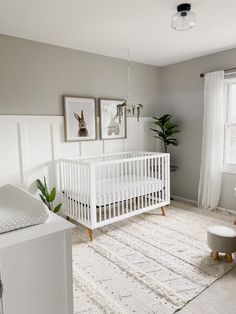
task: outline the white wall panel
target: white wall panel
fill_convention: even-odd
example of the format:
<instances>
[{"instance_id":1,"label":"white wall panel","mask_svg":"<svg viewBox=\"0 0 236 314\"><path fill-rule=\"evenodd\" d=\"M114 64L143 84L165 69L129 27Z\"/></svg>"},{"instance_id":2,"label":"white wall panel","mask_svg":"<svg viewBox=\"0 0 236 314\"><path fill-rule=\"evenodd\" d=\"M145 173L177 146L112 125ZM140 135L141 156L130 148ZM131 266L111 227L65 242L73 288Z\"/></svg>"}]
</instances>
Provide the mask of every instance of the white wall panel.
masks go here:
<instances>
[{"instance_id":1,"label":"white wall panel","mask_svg":"<svg viewBox=\"0 0 236 314\"><path fill-rule=\"evenodd\" d=\"M141 146L141 150L148 151L153 151L153 143L154 141L153 136L153 132L150 130L152 126L152 124L149 118L145 118L143 119L142 119L140 132Z\"/></svg>"},{"instance_id":2,"label":"white wall panel","mask_svg":"<svg viewBox=\"0 0 236 314\"><path fill-rule=\"evenodd\" d=\"M16 184L21 185L23 181L21 170L21 153L19 150L19 136L18 138L19 133L18 124L8 123L0 123L0 185L8 182Z\"/></svg>"},{"instance_id":3,"label":"white wall panel","mask_svg":"<svg viewBox=\"0 0 236 314\"><path fill-rule=\"evenodd\" d=\"M65 142L63 117L59 116L0 116L0 185L11 183L27 189L33 193L37 192L35 181L38 177L42 179L45 174L51 185L58 185L55 173L55 165L54 161L60 158L72 158L82 156L131 150L143 150L152 151L156 146L150 131L150 118L140 118L140 122L137 122L136 118L128 118L127 127L127 139L108 140L104 141L102 140L83 142Z\"/></svg>"},{"instance_id":4,"label":"white wall panel","mask_svg":"<svg viewBox=\"0 0 236 314\"><path fill-rule=\"evenodd\" d=\"M137 122L136 118L128 118L127 125L127 137L124 141L124 149L127 151L142 150L141 137L141 131L143 127L142 121L140 118L140 122Z\"/></svg>"},{"instance_id":5,"label":"white wall panel","mask_svg":"<svg viewBox=\"0 0 236 314\"><path fill-rule=\"evenodd\" d=\"M58 123L53 123L53 134L55 154L55 159L62 158L78 157L81 154L80 149L81 143L79 142L65 142L64 128L64 124L62 121Z\"/></svg>"},{"instance_id":6,"label":"white wall panel","mask_svg":"<svg viewBox=\"0 0 236 314\"><path fill-rule=\"evenodd\" d=\"M124 140L122 139L117 139L115 140L108 140L104 141L104 153L110 153L123 152L124 150Z\"/></svg>"},{"instance_id":7,"label":"white wall panel","mask_svg":"<svg viewBox=\"0 0 236 314\"><path fill-rule=\"evenodd\" d=\"M52 145L53 141L52 140L51 127L50 123L43 123L38 122L34 123L28 123L27 126L28 135L27 139L28 143L28 187L31 193L35 192L35 185L31 186L34 181L39 178L42 180L44 176L45 176L50 184L54 184L54 165L52 155Z\"/></svg>"},{"instance_id":8,"label":"white wall panel","mask_svg":"<svg viewBox=\"0 0 236 314\"><path fill-rule=\"evenodd\" d=\"M99 140L95 140L97 141L87 141L81 142L81 156L85 156L96 155L103 154L103 141Z\"/></svg>"}]
</instances>

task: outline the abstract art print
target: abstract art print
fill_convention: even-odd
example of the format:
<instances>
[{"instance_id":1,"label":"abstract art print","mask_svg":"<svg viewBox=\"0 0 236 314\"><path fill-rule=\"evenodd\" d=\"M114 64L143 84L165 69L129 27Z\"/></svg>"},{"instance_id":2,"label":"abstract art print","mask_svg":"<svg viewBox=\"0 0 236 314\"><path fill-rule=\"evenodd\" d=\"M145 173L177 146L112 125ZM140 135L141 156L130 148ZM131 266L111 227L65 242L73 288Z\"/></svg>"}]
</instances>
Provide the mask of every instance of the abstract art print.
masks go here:
<instances>
[{"instance_id":1,"label":"abstract art print","mask_svg":"<svg viewBox=\"0 0 236 314\"><path fill-rule=\"evenodd\" d=\"M95 98L78 97L70 96L64 96L64 106L65 128L65 133L66 141L81 141L96 140L96 117Z\"/></svg>"},{"instance_id":2,"label":"abstract art print","mask_svg":"<svg viewBox=\"0 0 236 314\"><path fill-rule=\"evenodd\" d=\"M125 101L123 100L103 99L99 99L100 111L100 127L101 139L119 139L126 138L127 128L127 122L126 111L119 120L119 118L117 114L117 105L121 104Z\"/></svg>"}]
</instances>

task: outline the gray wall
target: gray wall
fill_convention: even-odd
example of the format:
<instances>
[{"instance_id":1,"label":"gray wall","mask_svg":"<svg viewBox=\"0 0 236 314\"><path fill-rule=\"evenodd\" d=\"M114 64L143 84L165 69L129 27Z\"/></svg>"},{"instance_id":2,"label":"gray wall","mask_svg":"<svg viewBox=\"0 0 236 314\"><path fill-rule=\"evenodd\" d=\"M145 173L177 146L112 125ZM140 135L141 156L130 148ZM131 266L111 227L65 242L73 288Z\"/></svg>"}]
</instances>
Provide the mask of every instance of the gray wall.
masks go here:
<instances>
[{"instance_id":1,"label":"gray wall","mask_svg":"<svg viewBox=\"0 0 236 314\"><path fill-rule=\"evenodd\" d=\"M61 95L65 94L98 97L121 98L126 97L127 91L127 62L123 60L101 56L97 55L35 42L2 35L0 37L0 114L63 115ZM137 102L141 102L144 105L143 116L150 116L154 114L159 106L160 82L160 72L157 67L138 63L132 63L132 76L131 87L132 95Z\"/></svg>"},{"instance_id":2,"label":"gray wall","mask_svg":"<svg viewBox=\"0 0 236 314\"><path fill-rule=\"evenodd\" d=\"M97 97L124 98L127 92L127 61L97 55L35 42L2 35L0 35L0 114L63 115L61 95L66 94ZM132 94L137 101L144 104L143 116L150 116L168 112L174 114L181 128L179 136L179 146L172 150L172 163L176 163L179 167L178 171L172 175L171 186L173 194L197 201L197 196L200 166L202 131L203 109L203 94L204 80L199 77L200 73L236 66L236 49L234 49L200 58L161 68L133 62L132 69ZM223 174L222 188L220 206L236 210L236 202L234 198L233 188L236 184L236 175Z\"/></svg>"},{"instance_id":3,"label":"gray wall","mask_svg":"<svg viewBox=\"0 0 236 314\"><path fill-rule=\"evenodd\" d=\"M161 69L161 88L162 92L161 107L162 112L174 114L181 129L179 136L179 147L172 149L174 162L179 166L178 172L172 174L172 178L171 182L173 194L186 198L197 200L198 185L200 169L201 149L202 134L203 114L203 103L204 79L199 77L200 73L229 68L236 66L236 49L232 49L224 52L218 53L173 65L167 66ZM236 210L236 201L233 190L236 185L236 175L223 173L222 188L219 206Z\"/></svg>"}]
</instances>

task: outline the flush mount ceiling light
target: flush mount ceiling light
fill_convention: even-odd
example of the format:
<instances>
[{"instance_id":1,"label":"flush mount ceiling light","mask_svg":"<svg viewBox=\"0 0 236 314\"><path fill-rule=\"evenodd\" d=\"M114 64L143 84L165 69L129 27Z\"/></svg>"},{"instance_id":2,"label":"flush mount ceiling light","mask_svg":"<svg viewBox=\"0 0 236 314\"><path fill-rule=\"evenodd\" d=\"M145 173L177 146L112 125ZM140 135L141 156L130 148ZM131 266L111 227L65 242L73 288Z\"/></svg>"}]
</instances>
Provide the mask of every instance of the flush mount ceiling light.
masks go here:
<instances>
[{"instance_id":1,"label":"flush mount ceiling light","mask_svg":"<svg viewBox=\"0 0 236 314\"><path fill-rule=\"evenodd\" d=\"M177 6L177 13L174 14L171 19L171 27L176 30L179 31L185 31L190 29L195 26L196 20L195 13L191 11L191 4L187 3L184 3Z\"/></svg>"}]
</instances>

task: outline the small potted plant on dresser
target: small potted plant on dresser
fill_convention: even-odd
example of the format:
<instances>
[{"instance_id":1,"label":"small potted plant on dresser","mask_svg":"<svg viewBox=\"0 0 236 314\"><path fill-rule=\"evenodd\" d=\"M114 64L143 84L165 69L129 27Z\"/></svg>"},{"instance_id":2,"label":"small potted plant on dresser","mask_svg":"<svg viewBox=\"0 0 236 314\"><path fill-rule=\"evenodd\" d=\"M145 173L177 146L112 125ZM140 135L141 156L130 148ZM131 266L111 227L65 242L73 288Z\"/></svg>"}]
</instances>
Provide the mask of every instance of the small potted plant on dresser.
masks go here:
<instances>
[{"instance_id":1,"label":"small potted plant on dresser","mask_svg":"<svg viewBox=\"0 0 236 314\"><path fill-rule=\"evenodd\" d=\"M164 152L167 153L168 151L168 146L170 145L177 146L178 144L177 140L174 136L175 134L180 132L178 125L173 122L172 119L173 116L170 114L166 114L160 117L153 117L153 123L156 128L151 128L151 130L155 133L154 137L159 139L162 141L164 148ZM175 165L170 164L170 171L176 171L178 167Z\"/></svg>"}]
</instances>

